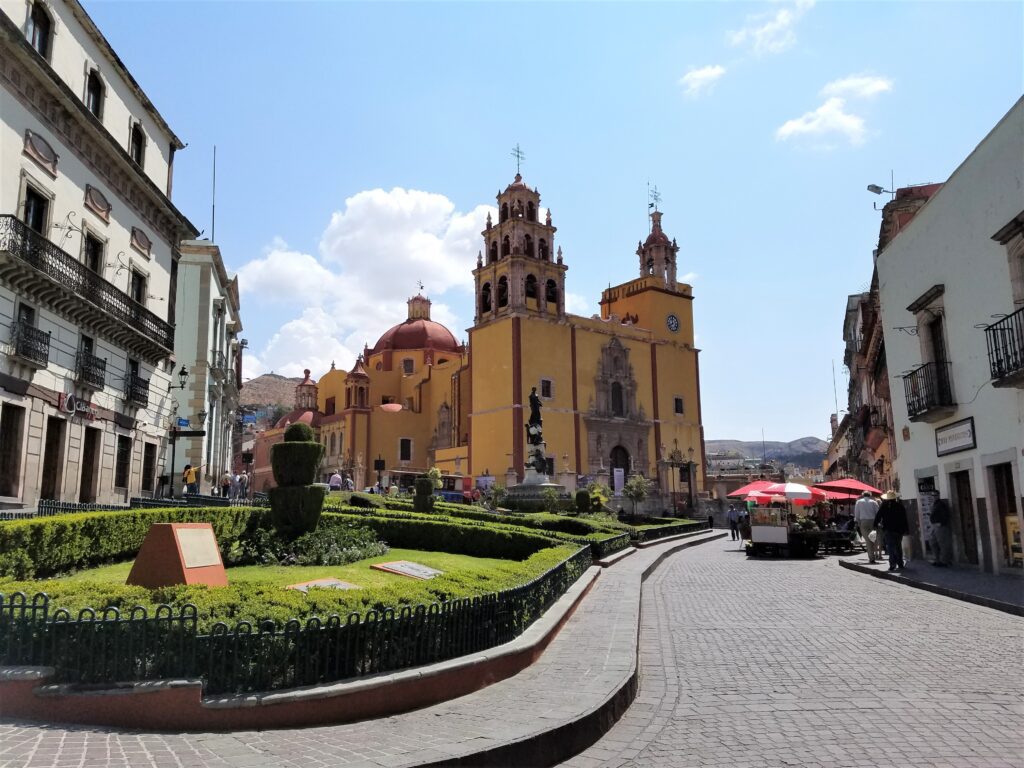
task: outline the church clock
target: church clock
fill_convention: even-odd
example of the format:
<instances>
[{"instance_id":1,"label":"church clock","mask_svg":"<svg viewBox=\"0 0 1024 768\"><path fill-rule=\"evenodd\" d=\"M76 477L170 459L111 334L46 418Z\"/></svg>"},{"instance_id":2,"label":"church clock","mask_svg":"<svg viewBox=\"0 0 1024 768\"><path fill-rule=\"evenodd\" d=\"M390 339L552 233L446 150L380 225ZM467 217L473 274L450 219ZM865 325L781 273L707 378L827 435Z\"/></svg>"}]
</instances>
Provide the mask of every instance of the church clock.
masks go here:
<instances>
[{"instance_id":1,"label":"church clock","mask_svg":"<svg viewBox=\"0 0 1024 768\"><path fill-rule=\"evenodd\" d=\"M674 314L668 314L666 321L668 329L673 333L678 332L680 326L680 322L678 317Z\"/></svg>"}]
</instances>

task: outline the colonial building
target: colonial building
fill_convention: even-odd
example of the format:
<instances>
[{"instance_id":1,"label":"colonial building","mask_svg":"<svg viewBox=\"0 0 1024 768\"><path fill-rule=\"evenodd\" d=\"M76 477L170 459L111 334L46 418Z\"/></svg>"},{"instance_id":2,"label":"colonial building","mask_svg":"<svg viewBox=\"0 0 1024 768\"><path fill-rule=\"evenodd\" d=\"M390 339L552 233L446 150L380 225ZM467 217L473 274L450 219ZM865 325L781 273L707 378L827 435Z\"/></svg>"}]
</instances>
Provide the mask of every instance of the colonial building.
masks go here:
<instances>
[{"instance_id":1,"label":"colonial building","mask_svg":"<svg viewBox=\"0 0 1024 768\"><path fill-rule=\"evenodd\" d=\"M1015 105L877 257L880 306L888 368L895 374L892 407L898 452L899 488L910 502L922 544L929 534L931 506L937 496L948 498L953 511L955 560L993 573L1022 566L1020 531L1022 520L1021 478L1024 471L1024 212L1024 98Z\"/></svg>"},{"instance_id":2,"label":"colonial building","mask_svg":"<svg viewBox=\"0 0 1024 768\"><path fill-rule=\"evenodd\" d=\"M448 329L430 319L430 300L420 295L409 300L408 319L385 333L373 347L367 347L350 372L332 368L319 380L319 427L327 449L327 466L352 473L358 486L375 482L377 471L416 473L436 465L448 474L467 478L494 477L514 485L524 478L524 404L534 386L542 402L549 473L572 487L579 477L613 482L619 468L621 478L637 472L657 481L660 492L683 501L703 488L704 445L700 416L698 352L693 345L692 289L677 280L678 245L663 232L661 211L652 212L650 231L636 249L637 277L602 292L600 316L586 318L566 313L565 282L569 266L556 242L550 210L542 219L540 194L518 175L497 197L498 221L488 218L474 274L476 292L475 321L465 348Z\"/></svg>"},{"instance_id":3,"label":"colonial building","mask_svg":"<svg viewBox=\"0 0 1024 768\"><path fill-rule=\"evenodd\" d=\"M71 0L1 0L0 5L0 503L31 506L40 498L93 502L122 502L135 495L157 494L171 412L169 388L173 366L177 243L197 231L170 201L174 153L183 146L78 2Z\"/></svg>"},{"instance_id":4,"label":"colonial building","mask_svg":"<svg viewBox=\"0 0 1024 768\"><path fill-rule=\"evenodd\" d=\"M239 338L242 327L237 277L228 277L219 248L208 241L189 241L181 242L177 284L181 300L177 302L176 325L176 361L189 372L184 387L175 389L175 421L190 431L205 431L205 436L179 438L174 455L174 477L179 478L184 465L201 466L201 490L216 486L223 471L233 469L233 437L237 430L243 340Z\"/></svg>"}]
</instances>

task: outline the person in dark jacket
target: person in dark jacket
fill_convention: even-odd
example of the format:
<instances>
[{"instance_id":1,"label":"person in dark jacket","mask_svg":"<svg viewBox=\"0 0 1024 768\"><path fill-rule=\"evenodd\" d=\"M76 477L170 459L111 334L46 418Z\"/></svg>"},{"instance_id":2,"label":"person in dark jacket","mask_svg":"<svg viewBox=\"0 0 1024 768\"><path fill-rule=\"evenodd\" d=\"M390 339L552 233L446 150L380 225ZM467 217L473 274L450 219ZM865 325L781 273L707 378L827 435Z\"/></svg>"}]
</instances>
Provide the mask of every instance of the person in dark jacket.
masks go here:
<instances>
[{"instance_id":1,"label":"person in dark jacket","mask_svg":"<svg viewBox=\"0 0 1024 768\"><path fill-rule=\"evenodd\" d=\"M885 546L889 559L889 571L903 570L904 566L902 547L902 537L909 532L909 528L905 506L894 491L888 491L881 497L882 501L874 522L876 528L882 528Z\"/></svg>"}]
</instances>

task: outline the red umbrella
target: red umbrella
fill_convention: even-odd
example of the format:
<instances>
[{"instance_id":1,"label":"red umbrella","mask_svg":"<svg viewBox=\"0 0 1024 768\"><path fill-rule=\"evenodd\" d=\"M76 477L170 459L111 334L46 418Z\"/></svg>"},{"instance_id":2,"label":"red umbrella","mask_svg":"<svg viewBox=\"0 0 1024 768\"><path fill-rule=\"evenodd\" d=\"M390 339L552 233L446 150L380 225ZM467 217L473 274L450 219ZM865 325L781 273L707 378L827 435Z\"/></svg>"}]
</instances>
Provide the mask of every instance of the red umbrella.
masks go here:
<instances>
[{"instance_id":1,"label":"red umbrella","mask_svg":"<svg viewBox=\"0 0 1024 768\"><path fill-rule=\"evenodd\" d=\"M822 489L825 494L825 498L830 501L848 501L855 500L860 497L856 494L843 493L826 489Z\"/></svg>"},{"instance_id":2,"label":"red umbrella","mask_svg":"<svg viewBox=\"0 0 1024 768\"><path fill-rule=\"evenodd\" d=\"M883 491L853 478L844 478L838 480L821 482L816 484L816 487L826 490L836 491L849 493L854 491L857 495L865 490L877 495L881 495Z\"/></svg>"},{"instance_id":3,"label":"red umbrella","mask_svg":"<svg viewBox=\"0 0 1024 768\"><path fill-rule=\"evenodd\" d=\"M759 491L765 487L772 484L772 481L762 480L758 480L745 485L727 495L727 498L742 498L753 492Z\"/></svg>"},{"instance_id":4,"label":"red umbrella","mask_svg":"<svg viewBox=\"0 0 1024 768\"><path fill-rule=\"evenodd\" d=\"M782 495L791 501L801 501L809 503L825 499L825 493L823 490L806 486L798 483L787 482L785 483L773 483L759 490L765 493L776 495Z\"/></svg>"}]
</instances>

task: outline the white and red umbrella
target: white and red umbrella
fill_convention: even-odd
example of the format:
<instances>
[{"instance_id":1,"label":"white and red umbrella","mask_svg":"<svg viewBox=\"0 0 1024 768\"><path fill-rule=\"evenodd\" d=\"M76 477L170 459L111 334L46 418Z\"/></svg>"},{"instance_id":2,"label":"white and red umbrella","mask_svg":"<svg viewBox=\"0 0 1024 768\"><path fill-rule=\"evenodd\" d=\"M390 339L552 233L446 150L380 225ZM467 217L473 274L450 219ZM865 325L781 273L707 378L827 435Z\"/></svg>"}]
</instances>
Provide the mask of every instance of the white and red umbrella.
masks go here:
<instances>
[{"instance_id":1,"label":"white and red umbrella","mask_svg":"<svg viewBox=\"0 0 1024 768\"><path fill-rule=\"evenodd\" d=\"M806 504L822 501L826 499L826 495L823 490L796 483L787 482L785 483L775 483L760 489L760 493L783 496L789 501L802 502Z\"/></svg>"},{"instance_id":2,"label":"white and red umbrella","mask_svg":"<svg viewBox=\"0 0 1024 768\"><path fill-rule=\"evenodd\" d=\"M762 490L765 486L772 485L771 481L763 480L757 480L743 486L728 494L727 495L728 498L745 498L748 494Z\"/></svg>"},{"instance_id":3,"label":"white and red umbrella","mask_svg":"<svg viewBox=\"0 0 1024 768\"><path fill-rule=\"evenodd\" d=\"M815 486L827 491L838 491L842 493L860 493L863 491L868 491L878 496L882 496L882 491L872 485L869 485L851 477L845 477L839 480L827 480L822 483L815 483Z\"/></svg>"}]
</instances>

